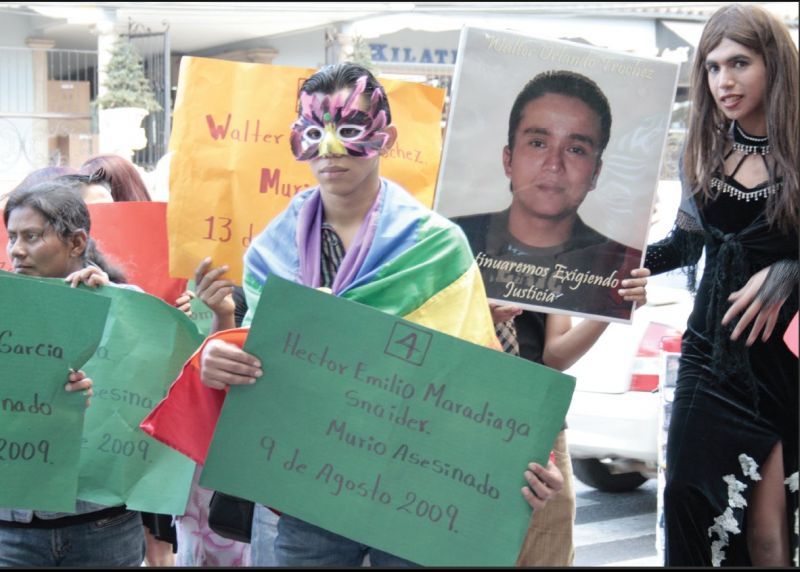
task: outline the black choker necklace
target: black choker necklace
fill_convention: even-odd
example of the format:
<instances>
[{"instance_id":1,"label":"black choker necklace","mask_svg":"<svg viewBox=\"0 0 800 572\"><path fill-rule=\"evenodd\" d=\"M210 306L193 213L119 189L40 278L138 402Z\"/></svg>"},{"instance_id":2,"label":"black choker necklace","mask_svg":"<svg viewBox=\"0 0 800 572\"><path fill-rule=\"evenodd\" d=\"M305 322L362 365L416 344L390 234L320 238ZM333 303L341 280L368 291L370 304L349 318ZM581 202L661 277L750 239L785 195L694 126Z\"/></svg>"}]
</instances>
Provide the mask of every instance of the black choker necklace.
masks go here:
<instances>
[{"instance_id":1,"label":"black choker necklace","mask_svg":"<svg viewBox=\"0 0 800 572\"><path fill-rule=\"evenodd\" d=\"M733 149L746 155L755 154L766 155L771 152L771 148L769 144L768 136L756 137L747 134L735 120L732 124L733 143L732 144Z\"/></svg>"}]
</instances>

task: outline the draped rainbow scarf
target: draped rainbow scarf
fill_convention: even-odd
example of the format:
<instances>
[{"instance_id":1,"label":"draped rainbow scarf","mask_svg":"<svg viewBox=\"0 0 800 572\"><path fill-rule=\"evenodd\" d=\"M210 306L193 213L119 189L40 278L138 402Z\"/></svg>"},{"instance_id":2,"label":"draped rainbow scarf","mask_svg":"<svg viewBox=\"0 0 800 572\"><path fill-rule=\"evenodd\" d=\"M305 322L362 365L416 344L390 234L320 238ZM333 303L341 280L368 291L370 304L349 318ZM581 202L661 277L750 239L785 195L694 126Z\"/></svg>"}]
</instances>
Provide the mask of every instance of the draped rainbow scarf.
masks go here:
<instances>
[{"instance_id":1,"label":"draped rainbow scarf","mask_svg":"<svg viewBox=\"0 0 800 572\"><path fill-rule=\"evenodd\" d=\"M465 237L459 227L425 207L396 184L383 180L380 192L340 265L332 288L333 294L470 342L500 350L490 313L481 276ZM319 286L321 218L322 207L318 188L313 188L295 196L285 211L278 215L252 243L245 257L244 287L249 307L244 323L249 325L266 279L272 274L313 287ZM209 389L200 382L200 355L208 340L219 338L242 347L249 329L245 327L212 334L187 362L168 394L140 424L145 433L203 464L227 390Z\"/></svg>"}]
</instances>

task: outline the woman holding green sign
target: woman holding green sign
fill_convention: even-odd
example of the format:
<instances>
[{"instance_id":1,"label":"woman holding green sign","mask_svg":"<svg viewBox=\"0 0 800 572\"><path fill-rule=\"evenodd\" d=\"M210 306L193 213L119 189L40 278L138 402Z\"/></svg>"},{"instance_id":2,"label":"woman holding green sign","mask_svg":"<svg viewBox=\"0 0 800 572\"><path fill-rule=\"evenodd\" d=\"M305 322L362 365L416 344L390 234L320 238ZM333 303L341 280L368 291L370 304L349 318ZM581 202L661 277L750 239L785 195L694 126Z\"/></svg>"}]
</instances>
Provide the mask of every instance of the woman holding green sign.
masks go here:
<instances>
[{"instance_id":1,"label":"woman holding green sign","mask_svg":"<svg viewBox=\"0 0 800 572\"><path fill-rule=\"evenodd\" d=\"M62 566L95 567L140 566L144 556L144 541L140 514L123 506L107 507L79 500L73 513L46 512L21 509L0 508L0 566ZM7 251L15 273L28 276L64 279L74 287L81 283L94 287L108 285L111 269L89 235L91 223L87 207L78 194L66 183L46 182L29 189L21 188L11 193L4 211L4 219L9 239ZM69 373L65 391L83 391L91 397L92 381L81 371Z\"/></svg>"}]
</instances>

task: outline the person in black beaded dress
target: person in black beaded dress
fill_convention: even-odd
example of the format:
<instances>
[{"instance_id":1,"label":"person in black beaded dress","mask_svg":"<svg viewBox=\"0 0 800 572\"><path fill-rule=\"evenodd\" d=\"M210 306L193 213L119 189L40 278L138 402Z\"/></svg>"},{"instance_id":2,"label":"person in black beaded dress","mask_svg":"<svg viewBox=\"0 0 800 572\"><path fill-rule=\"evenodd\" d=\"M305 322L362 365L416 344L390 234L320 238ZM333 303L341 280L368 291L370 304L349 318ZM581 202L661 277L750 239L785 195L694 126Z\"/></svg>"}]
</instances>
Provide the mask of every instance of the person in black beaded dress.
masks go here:
<instances>
[{"instance_id":1,"label":"person in black beaded dress","mask_svg":"<svg viewBox=\"0 0 800 572\"><path fill-rule=\"evenodd\" d=\"M683 339L681 360L668 438L665 502L666 566L787 566L798 561L798 361L781 339L798 305L798 53L784 24L759 6L730 5L717 10L703 30L692 72L692 114L682 161L684 196L672 234L647 248L645 266L657 273L688 265L691 285L695 282L693 268L705 248L705 268Z\"/></svg>"}]
</instances>

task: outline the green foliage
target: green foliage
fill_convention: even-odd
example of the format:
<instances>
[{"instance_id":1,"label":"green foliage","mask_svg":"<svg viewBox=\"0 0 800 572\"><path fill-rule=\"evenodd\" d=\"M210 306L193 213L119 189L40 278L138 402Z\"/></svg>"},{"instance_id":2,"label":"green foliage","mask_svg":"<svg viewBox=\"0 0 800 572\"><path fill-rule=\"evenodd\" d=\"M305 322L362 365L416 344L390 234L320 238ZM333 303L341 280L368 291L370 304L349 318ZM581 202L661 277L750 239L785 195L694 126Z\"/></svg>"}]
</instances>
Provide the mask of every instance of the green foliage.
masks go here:
<instances>
[{"instance_id":1,"label":"green foliage","mask_svg":"<svg viewBox=\"0 0 800 572\"><path fill-rule=\"evenodd\" d=\"M125 107L135 107L144 108L151 112L161 110L148 80L145 76L142 60L135 47L129 41L117 40L111 52L111 57L106 72L106 80L103 85L106 89L105 93L94 102L96 106L106 109Z\"/></svg>"}]
</instances>

